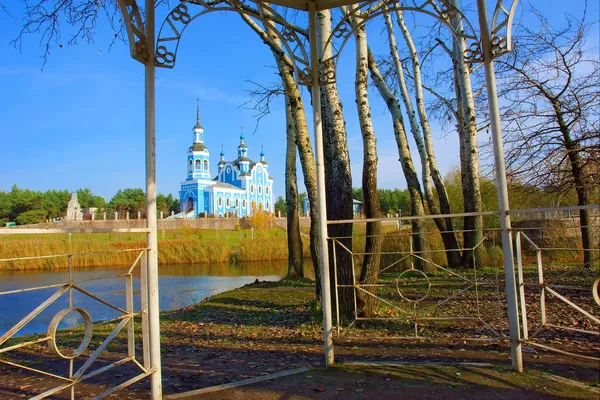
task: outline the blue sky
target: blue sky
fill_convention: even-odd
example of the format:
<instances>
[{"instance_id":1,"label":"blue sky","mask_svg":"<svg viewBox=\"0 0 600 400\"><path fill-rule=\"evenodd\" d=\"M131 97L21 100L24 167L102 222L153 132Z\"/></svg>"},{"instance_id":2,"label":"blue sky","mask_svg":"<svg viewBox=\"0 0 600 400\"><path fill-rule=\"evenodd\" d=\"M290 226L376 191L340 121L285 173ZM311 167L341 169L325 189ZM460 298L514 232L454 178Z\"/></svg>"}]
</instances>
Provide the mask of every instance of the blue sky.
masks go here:
<instances>
[{"instance_id":1,"label":"blue sky","mask_svg":"<svg viewBox=\"0 0 600 400\"><path fill-rule=\"evenodd\" d=\"M26 36L20 51L9 42L17 36L20 26L21 2L10 0L5 3L13 18L0 10L0 47L4 56L0 68L0 190L9 190L12 184L36 190L89 188L108 199L119 189L129 187L144 187L144 78L142 65L130 58L128 46L120 41L111 47L112 31L101 21L94 43L81 42L74 46L68 46L68 29L63 30L62 49L55 45L43 70L38 36ZM196 97L200 99L202 124L205 129L205 142L211 151L213 175L222 143L228 160L234 158L241 126L245 129L250 158L257 159L263 144L271 173L275 180L275 196L284 195L285 121L282 98L275 100L271 108L272 114L262 119L255 133L255 111L239 107L249 99L247 91L253 87L245 79L266 84L278 82L273 59L266 45L235 15L213 13L199 18L187 29L179 49L176 69L157 69L157 167L159 192L176 194L186 173L185 152L192 139L191 129L195 123ZM361 186L362 145L354 100L354 46L350 41L342 55L338 69L338 82L346 117L354 186ZM380 165L379 184L382 188L405 188L387 109L376 93L371 91L372 115L377 136ZM443 174L458 163L458 141L451 128L434 125L435 147ZM368 30L370 44L378 54L387 53L387 43L379 23L373 23ZM540 1L558 21L569 6L562 1ZM590 14L598 19L598 5L591 4ZM157 11L157 21L162 21L167 9ZM411 22L418 25L421 20L411 18ZM413 161L419 162L415 151Z\"/></svg>"}]
</instances>

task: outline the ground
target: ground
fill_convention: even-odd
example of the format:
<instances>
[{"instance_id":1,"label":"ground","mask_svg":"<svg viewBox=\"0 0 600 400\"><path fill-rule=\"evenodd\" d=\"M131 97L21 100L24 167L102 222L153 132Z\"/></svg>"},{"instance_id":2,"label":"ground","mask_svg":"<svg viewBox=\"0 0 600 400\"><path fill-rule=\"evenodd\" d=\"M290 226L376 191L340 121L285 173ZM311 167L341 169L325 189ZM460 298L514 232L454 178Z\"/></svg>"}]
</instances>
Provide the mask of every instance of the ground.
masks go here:
<instances>
[{"instance_id":1,"label":"ground","mask_svg":"<svg viewBox=\"0 0 600 400\"><path fill-rule=\"evenodd\" d=\"M511 373L508 346L505 341L465 340L451 335L419 340L406 340L384 335L375 335L373 329L354 330L352 336L335 338L336 360L341 366L334 369L322 369L324 359L320 309L314 298L314 286L303 282L276 283L259 283L215 296L199 304L162 315L161 328L164 393L174 394L251 378L302 367L312 367L309 372L201 397L214 399L229 398L285 399L332 398L399 398L395 395L410 398L585 398L598 398L598 393L591 390L600 383L598 362L527 348L524 354L526 374ZM0 399L28 398L60 382L7 366L0 366ZM87 398L132 377L136 370L131 366L125 365L93 378L77 389L77 396ZM10 360L55 373L66 373L68 362L56 362L41 345L34 345L30 349L11 356ZM108 351L93 369L120 358L127 347L124 330L109 347ZM149 383L145 380L109 397L115 399L148 398ZM81 339L81 329L59 332L58 341L62 346L77 346ZM116 323L96 324L92 349L106 337ZM346 363L355 361L405 363L397 366L350 367ZM550 374L581 382L584 389L553 381L543 374ZM487 364L479 367L453 366L465 362ZM67 392L59 394L58 398L68 398ZM83 363L77 360L75 368Z\"/></svg>"}]
</instances>

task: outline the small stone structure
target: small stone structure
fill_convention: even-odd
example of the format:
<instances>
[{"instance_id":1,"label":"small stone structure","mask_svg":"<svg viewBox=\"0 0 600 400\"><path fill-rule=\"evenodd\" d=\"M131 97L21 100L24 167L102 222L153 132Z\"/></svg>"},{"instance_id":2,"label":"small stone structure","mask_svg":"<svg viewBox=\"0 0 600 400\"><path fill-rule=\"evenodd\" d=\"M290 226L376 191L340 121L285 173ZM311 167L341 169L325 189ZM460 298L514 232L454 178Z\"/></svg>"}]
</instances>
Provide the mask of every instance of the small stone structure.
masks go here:
<instances>
[{"instance_id":1,"label":"small stone structure","mask_svg":"<svg viewBox=\"0 0 600 400\"><path fill-rule=\"evenodd\" d=\"M79 203L77 197L77 193L73 192L71 195L71 199L68 203L67 214L65 219L68 221L79 221L83 220L83 214Z\"/></svg>"}]
</instances>

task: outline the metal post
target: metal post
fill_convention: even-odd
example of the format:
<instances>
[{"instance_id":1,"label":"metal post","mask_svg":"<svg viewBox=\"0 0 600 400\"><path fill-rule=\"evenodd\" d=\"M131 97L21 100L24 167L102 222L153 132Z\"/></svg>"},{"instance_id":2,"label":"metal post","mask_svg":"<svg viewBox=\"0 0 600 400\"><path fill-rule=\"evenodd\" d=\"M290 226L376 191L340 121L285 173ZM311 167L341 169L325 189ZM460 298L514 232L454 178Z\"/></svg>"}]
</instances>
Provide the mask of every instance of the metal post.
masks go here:
<instances>
[{"instance_id":1,"label":"metal post","mask_svg":"<svg viewBox=\"0 0 600 400\"><path fill-rule=\"evenodd\" d=\"M317 45L317 24L316 5L314 1L308 1L310 44L311 68L311 84L316 158L317 180L318 210L318 220L319 232L321 272L322 299L324 334L325 364L330 367L334 362L334 352L332 334L331 290L329 270L329 262L326 203L323 143L319 74L320 64Z\"/></svg>"},{"instance_id":2,"label":"metal post","mask_svg":"<svg viewBox=\"0 0 600 400\"><path fill-rule=\"evenodd\" d=\"M500 122L500 117L493 60L492 47L487 15L486 0L477 0L477 4L483 59L488 97L488 103L495 163L496 180L497 184L504 264L505 286L509 322L512 368L519 372L523 372L522 354L518 312L516 282L515 277L510 218L508 213L509 204L502 137Z\"/></svg>"},{"instance_id":3,"label":"metal post","mask_svg":"<svg viewBox=\"0 0 600 400\"><path fill-rule=\"evenodd\" d=\"M525 289L524 277L523 273L522 260L521 237L521 232L517 231L515 237L515 248L517 263L518 278L519 296L521 313L521 317L523 333L523 339L526 340L528 339L528 325L526 308Z\"/></svg>"},{"instance_id":4,"label":"metal post","mask_svg":"<svg viewBox=\"0 0 600 400\"><path fill-rule=\"evenodd\" d=\"M145 65L145 140L146 162L146 211L147 215L146 225L149 230L147 234L147 245L149 249L147 253L148 310L150 338L150 353L152 373L151 378L151 391L153 400L158 400L162 398L161 370L158 279L157 230L156 179L155 130L155 77L154 54L155 26L155 9L153 0L146 0L145 4L146 20L146 29L145 36L148 49L148 59Z\"/></svg>"}]
</instances>

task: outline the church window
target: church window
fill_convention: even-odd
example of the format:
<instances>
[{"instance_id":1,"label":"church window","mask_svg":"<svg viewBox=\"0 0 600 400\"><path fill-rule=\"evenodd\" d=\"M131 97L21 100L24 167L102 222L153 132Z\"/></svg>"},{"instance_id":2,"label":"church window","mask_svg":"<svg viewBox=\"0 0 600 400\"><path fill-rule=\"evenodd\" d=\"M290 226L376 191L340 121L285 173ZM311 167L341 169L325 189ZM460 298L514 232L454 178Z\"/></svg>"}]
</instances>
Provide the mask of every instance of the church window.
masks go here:
<instances>
[{"instance_id":1,"label":"church window","mask_svg":"<svg viewBox=\"0 0 600 400\"><path fill-rule=\"evenodd\" d=\"M208 160L205 160L204 163L204 169L205 173L208 173L209 167L209 165Z\"/></svg>"},{"instance_id":2,"label":"church window","mask_svg":"<svg viewBox=\"0 0 600 400\"><path fill-rule=\"evenodd\" d=\"M235 202L235 207L239 207L239 199L236 199Z\"/></svg>"},{"instance_id":3,"label":"church window","mask_svg":"<svg viewBox=\"0 0 600 400\"><path fill-rule=\"evenodd\" d=\"M267 185L265 188L265 192L268 196L269 192L269 188Z\"/></svg>"},{"instance_id":4,"label":"church window","mask_svg":"<svg viewBox=\"0 0 600 400\"><path fill-rule=\"evenodd\" d=\"M266 207L267 212L269 209L269 203L267 200Z\"/></svg>"},{"instance_id":5,"label":"church window","mask_svg":"<svg viewBox=\"0 0 600 400\"><path fill-rule=\"evenodd\" d=\"M250 189L250 191L253 195L254 191L254 184L251 184Z\"/></svg>"},{"instance_id":6,"label":"church window","mask_svg":"<svg viewBox=\"0 0 600 400\"><path fill-rule=\"evenodd\" d=\"M246 208L246 200L243 200L242 203L242 207L245 208Z\"/></svg>"},{"instance_id":7,"label":"church window","mask_svg":"<svg viewBox=\"0 0 600 400\"><path fill-rule=\"evenodd\" d=\"M190 158L188 166L188 172L192 172L193 162Z\"/></svg>"},{"instance_id":8,"label":"church window","mask_svg":"<svg viewBox=\"0 0 600 400\"><path fill-rule=\"evenodd\" d=\"M258 187L258 193L259 195L262 194L262 187L260 184Z\"/></svg>"},{"instance_id":9,"label":"church window","mask_svg":"<svg viewBox=\"0 0 600 400\"><path fill-rule=\"evenodd\" d=\"M226 207L230 207L230 200L228 197L226 200Z\"/></svg>"},{"instance_id":10,"label":"church window","mask_svg":"<svg viewBox=\"0 0 600 400\"><path fill-rule=\"evenodd\" d=\"M195 162L195 167L196 171L200 171L201 169L201 161L197 159Z\"/></svg>"},{"instance_id":11,"label":"church window","mask_svg":"<svg viewBox=\"0 0 600 400\"><path fill-rule=\"evenodd\" d=\"M221 207L222 205L222 198L219 197L218 200L218 206Z\"/></svg>"}]
</instances>

